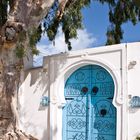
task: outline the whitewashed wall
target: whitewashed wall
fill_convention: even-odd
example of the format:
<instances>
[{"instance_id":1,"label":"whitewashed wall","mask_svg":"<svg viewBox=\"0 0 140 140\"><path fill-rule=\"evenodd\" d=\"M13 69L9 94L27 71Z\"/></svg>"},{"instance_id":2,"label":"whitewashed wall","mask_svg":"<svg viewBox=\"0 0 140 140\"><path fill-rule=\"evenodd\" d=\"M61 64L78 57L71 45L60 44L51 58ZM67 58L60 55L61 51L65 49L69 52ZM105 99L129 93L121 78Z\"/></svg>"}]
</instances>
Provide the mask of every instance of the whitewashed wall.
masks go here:
<instances>
[{"instance_id":1,"label":"whitewashed wall","mask_svg":"<svg viewBox=\"0 0 140 140\"><path fill-rule=\"evenodd\" d=\"M51 98L50 108L51 112L50 113L51 123L50 140L62 140L62 108L65 104L66 103L64 95L64 88L65 82L67 79L74 71L82 66L92 64L99 65L108 70L112 77L113 77L115 85L115 93L113 101L114 106L117 108L117 134L116 132L117 137L116 140L127 140L127 132L128 126L127 128L128 123L127 120L128 116L127 109L127 91L126 93L127 88L126 77L127 70L126 61L127 63L126 56L126 44L122 44L118 45L114 45L112 46L87 49L79 51L75 51L73 52L56 55L49 57L44 58L44 63L43 68L48 68L49 77L50 81L50 90L49 88L50 94L50 100ZM45 62L48 61L49 63Z\"/></svg>"},{"instance_id":2,"label":"whitewashed wall","mask_svg":"<svg viewBox=\"0 0 140 140\"><path fill-rule=\"evenodd\" d=\"M127 45L127 54L128 60L127 58L128 68L128 93L129 97L128 104L128 111L129 115L128 124L128 139L130 140L134 140L135 137L139 134L140 134L140 108L136 108L134 109L130 107L129 106L130 97L131 99L134 96L140 96L140 43L131 43Z\"/></svg>"},{"instance_id":3,"label":"whitewashed wall","mask_svg":"<svg viewBox=\"0 0 140 140\"><path fill-rule=\"evenodd\" d=\"M129 43L127 44L122 44L105 47L93 48L80 51L76 51L68 53L56 55L48 57L44 57L43 67L41 68L31 69L27 71L24 77L24 81L21 86L19 92L19 108L20 119L19 124L22 129L26 132L35 136L40 140L62 140L62 108L65 104L64 91L64 86L65 82L72 72L78 68L84 65L91 64L95 64L100 65L109 71L113 78L115 82L115 96L113 100L113 103L117 109L117 140L133 140L140 131L140 125L139 121L140 117L140 109L133 109L129 107L129 102L132 96L140 96L140 48L140 43ZM50 103L48 107L41 107L40 104L41 98L43 95L50 96ZM129 64L136 64L133 66Z\"/></svg>"},{"instance_id":4,"label":"whitewashed wall","mask_svg":"<svg viewBox=\"0 0 140 140\"><path fill-rule=\"evenodd\" d=\"M20 116L20 120L19 124L21 128L24 131L29 134L31 134L36 137L40 140L47 140L49 136L48 131L49 129L47 124L49 124L48 107L43 107L40 105L41 97L45 95L48 96L48 76L46 72L45 71L44 73L42 68L38 68L34 69L30 69L32 70L26 72L25 74L26 74L24 83L21 86L19 92L19 104L20 110L19 112Z\"/></svg>"}]
</instances>

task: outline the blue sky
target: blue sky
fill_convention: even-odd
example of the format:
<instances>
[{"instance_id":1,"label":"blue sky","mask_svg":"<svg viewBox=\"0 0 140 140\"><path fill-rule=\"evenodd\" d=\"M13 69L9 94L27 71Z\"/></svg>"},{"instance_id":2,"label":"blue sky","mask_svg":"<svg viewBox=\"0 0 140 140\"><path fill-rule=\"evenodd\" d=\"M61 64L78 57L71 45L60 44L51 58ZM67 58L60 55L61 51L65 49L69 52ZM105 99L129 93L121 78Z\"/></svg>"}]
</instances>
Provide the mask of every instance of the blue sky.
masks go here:
<instances>
[{"instance_id":1,"label":"blue sky","mask_svg":"<svg viewBox=\"0 0 140 140\"><path fill-rule=\"evenodd\" d=\"M88 32L92 33L93 35L97 40L96 44L93 44L93 46L97 46L104 45L106 42L106 31L109 24L108 13L108 5L106 4L102 5L98 2L93 1L89 8L86 8L82 11L84 16L83 21L84 25ZM123 24L122 28L124 32L124 40L123 38L122 42L131 42L140 41L140 23L136 24L138 25L133 26L131 22L130 22Z\"/></svg>"},{"instance_id":2,"label":"blue sky","mask_svg":"<svg viewBox=\"0 0 140 140\"><path fill-rule=\"evenodd\" d=\"M82 10L83 16L83 18L84 30L78 30L78 38L77 40L73 39L71 40L72 44L73 50L76 50L88 48L102 46L104 46L106 42L106 34L107 28L110 24L109 25L108 14L108 5L104 4L105 5L101 5L100 3L94 1L90 6ZM59 30L55 40L55 46L51 43L53 42L48 41L46 36L43 36L40 43L37 44L37 47L40 51L40 55L36 57L35 57L34 61L35 61L34 65L36 66L41 65L43 56L55 54L68 51L67 49L67 45L65 44L63 32L62 34L61 29L60 27ZM140 41L140 23L136 24L138 25L133 26L132 23L128 22L129 23L125 23L122 27L124 32L124 39L121 41L124 43Z\"/></svg>"}]
</instances>

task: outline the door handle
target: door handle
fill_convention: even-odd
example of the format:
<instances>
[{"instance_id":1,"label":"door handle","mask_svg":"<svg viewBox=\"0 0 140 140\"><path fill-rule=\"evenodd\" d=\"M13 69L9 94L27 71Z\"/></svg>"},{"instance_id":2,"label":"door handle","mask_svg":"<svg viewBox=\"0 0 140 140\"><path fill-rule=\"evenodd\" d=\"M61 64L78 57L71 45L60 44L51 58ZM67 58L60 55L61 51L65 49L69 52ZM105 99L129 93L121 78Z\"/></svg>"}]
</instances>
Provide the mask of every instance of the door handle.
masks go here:
<instances>
[{"instance_id":1,"label":"door handle","mask_svg":"<svg viewBox=\"0 0 140 140\"><path fill-rule=\"evenodd\" d=\"M101 109L100 111L100 115L103 117L107 114L107 110L105 109Z\"/></svg>"}]
</instances>

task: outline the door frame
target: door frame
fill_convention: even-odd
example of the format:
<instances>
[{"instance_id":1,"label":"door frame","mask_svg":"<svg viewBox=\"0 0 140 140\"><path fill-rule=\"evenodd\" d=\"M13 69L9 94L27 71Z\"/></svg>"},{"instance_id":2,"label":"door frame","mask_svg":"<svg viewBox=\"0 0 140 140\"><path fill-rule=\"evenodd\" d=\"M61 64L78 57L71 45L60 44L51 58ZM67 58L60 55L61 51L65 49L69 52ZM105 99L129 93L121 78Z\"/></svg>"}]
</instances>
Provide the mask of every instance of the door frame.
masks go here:
<instances>
[{"instance_id":1,"label":"door frame","mask_svg":"<svg viewBox=\"0 0 140 140\"><path fill-rule=\"evenodd\" d=\"M98 65L102 67L107 70L112 77L112 78L114 82L114 93L113 104L116 108L117 112L116 121L117 119L116 128L116 140L124 140L126 139L127 127L127 121L122 121L125 120L126 120L127 116L126 111L126 102L124 99L122 84L124 83L121 76L120 75L120 71L114 71L111 69L115 69L113 65L110 63L109 63L102 59L96 58L93 59L88 59L75 61L75 63L72 63L68 65L66 65L61 69L60 74L56 79L53 85L51 86L50 87L50 91L51 91L56 94L55 95L53 93L50 97L51 101L50 106L51 113L50 111L50 128L51 126L50 134L51 140L62 140L62 111L63 113L62 109L65 105L66 103L64 95L64 89L65 83L70 75L76 70L81 67L87 65Z\"/></svg>"}]
</instances>

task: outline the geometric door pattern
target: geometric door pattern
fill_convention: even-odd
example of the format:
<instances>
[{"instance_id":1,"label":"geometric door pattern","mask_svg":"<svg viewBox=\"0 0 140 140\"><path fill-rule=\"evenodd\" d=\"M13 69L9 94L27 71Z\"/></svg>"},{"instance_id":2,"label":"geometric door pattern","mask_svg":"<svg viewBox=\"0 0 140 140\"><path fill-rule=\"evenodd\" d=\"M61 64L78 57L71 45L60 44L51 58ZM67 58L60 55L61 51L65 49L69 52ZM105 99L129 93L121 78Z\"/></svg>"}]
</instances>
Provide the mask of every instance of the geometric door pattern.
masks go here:
<instances>
[{"instance_id":1,"label":"geometric door pattern","mask_svg":"<svg viewBox=\"0 0 140 140\"><path fill-rule=\"evenodd\" d=\"M114 95L114 83L112 78L110 74L103 68L99 66L95 65L87 65L80 68L73 73L68 79L65 84L65 93L64 91L66 101L66 105L63 109L63 140L116 140L116 109L113 105L112 102Z\"/></svg>"}]
</instances>

